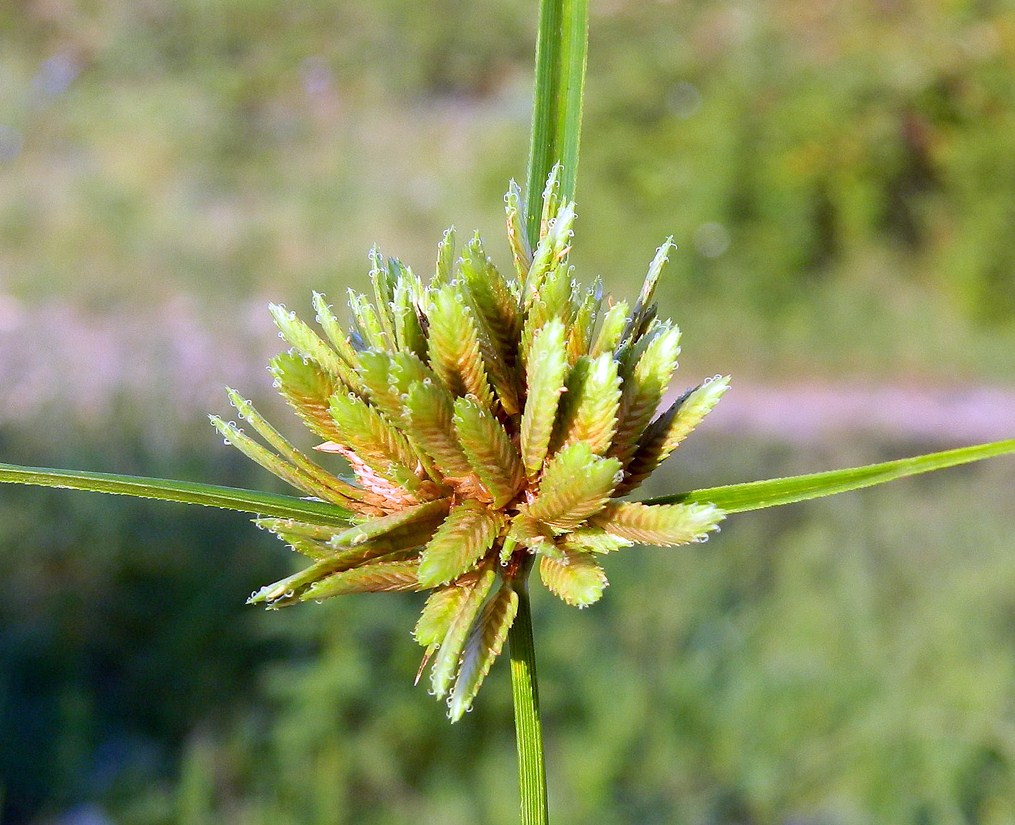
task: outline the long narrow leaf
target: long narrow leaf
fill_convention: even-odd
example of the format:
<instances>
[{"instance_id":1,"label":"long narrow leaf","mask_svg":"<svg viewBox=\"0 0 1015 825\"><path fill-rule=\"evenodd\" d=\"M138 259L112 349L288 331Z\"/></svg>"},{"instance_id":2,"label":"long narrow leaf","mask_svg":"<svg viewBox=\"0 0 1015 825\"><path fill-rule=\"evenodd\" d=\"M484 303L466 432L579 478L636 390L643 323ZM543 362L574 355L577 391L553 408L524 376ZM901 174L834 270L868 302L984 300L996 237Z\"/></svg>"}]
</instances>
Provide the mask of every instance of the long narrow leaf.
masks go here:
<instances>
[{"instance_id":1,"label":"long narrow leaf","mask_svg":"<svg viewBox=\"0 0 1015 825\"><path fill-rule=\"evenodd\" d=\"M349 510L327 503L245 489L190 482L92 472L57 470L0 464L0 482L80 490L130 496L219 508L278 518L290 518L322 524L345 525L353 515Z\"/></svg>"},{"instance_id":2,"label":"long narrow leaf","mask_svg":"<svg viewBox=\"0 0 1015 825\"><path fill-rule=\"evenodd\" d=\"M729 514L783 505L877 485L888 481L999 456L1015 453L1015 438L860 467L703 489L647 500L645 504L711 503Z\"/></svg>"}]
</instances>

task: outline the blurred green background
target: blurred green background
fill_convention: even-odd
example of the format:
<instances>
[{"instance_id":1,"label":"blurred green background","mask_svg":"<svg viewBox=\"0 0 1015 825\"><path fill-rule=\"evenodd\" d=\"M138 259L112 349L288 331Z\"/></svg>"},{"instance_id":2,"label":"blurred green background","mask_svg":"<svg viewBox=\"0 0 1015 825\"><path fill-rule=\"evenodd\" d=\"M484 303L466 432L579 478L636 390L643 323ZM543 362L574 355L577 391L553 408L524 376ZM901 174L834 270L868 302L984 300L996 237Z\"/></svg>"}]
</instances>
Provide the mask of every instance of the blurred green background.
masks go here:
<instances>
[{"instance_id":1,"label":"blurred green background","mask_svg":"<svg viewBox=\"0 0 1015 825\"><path fill-rule=\"evenodd\" d=\"M489 250L506 265L501 198L509 178L525 176L536 2L253 0L10 0L0 8L0 460L271 486L272 480L220 445L202 412L224 412L223 383L271 408L266 358L279 346L263 306L274 299L307 313L312 287L341 302L346 286L363 287L371 243L427 272L442 228L482 229ZM719 371L734 373L734 386L784 386L788 416L812 384L1011 388L1015 377L1015 3L934 0L719 2L594 0L575 261L585 279L600 273L615 292L634 292L657 245L672 232L677 241L660 301L685 331L680 387ZM1015 487L1009 460L861 494L734 519L706 547L639 551L607 560L612 586L601 603L579 614L536 592L536 626L554 823L995 825L1015 821ZM507 667L497 664L473 714L452 729L424 689L410 685L420 654L409 635L421 597L355 597L271 616L242 605L248 592L293 564L281 546L234 515L52 491L2 489L0 501L0 820L6 825L513 823L517 798ZM732 425L701 429L650 492L872 461L952 444L950 433L852 432L816 443ZM300 427L276 405L273 417L296 438Z\"/></svg>"}]
</instances>

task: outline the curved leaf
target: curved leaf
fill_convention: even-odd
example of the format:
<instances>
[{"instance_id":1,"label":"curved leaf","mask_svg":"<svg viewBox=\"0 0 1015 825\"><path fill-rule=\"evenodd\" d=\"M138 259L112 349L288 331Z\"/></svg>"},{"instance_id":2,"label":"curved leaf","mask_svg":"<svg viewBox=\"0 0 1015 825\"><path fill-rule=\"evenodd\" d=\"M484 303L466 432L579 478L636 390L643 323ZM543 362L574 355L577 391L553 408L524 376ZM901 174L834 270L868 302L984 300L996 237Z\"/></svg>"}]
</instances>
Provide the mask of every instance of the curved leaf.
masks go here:
<instances>
[{"instance_id":1,"label":"curved leaf","mask_svg":"<svg viewBox=\"0 0 1015 825\"><path fill-rule=\"evenodd\" d=\"M0 483L13 483L97 492L214 507L270 517L289 518L323 524L346 526L353 514L347 509L331 504L258 491L192 482L102 473L59 470L0 464Z\"/></svg>"},{"instance_id":2,"label":"curved leaf","mask_svg":"<svg viewBox=\"0 0 1015 825\"><path fill-rule=\"evenodd\" d=\"M798 502L877 485L888 481L999 456L1015 453L1015 438L859 467L703 489L646 500L643 504L711 503L728 514L749 511Z\"/></svg>"}]
</instances>

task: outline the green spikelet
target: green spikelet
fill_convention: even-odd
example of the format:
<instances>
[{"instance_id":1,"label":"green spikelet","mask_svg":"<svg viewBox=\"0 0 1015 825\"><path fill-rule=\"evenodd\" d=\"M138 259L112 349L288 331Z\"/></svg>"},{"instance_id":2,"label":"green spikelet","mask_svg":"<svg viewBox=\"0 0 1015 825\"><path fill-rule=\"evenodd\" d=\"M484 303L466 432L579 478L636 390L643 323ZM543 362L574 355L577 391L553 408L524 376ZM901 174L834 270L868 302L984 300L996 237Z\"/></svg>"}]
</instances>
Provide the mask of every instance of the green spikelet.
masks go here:
<instances>
[{"instance_id":1,"label":"green spikelet","mask_svg":"<svg viewBox=\"0 0 1015 825\"><path fill-rule=\"evenodd\" d=\"M582 608L591 605L600 599L605 588L608 584L605 573L593 557L587 553L565 548L561 559L544 556L540 558L539 571L541 580L548 590L569 605Z\"/></svg>"},{"instance_id":2,"label":"green spikelet","mask_svg":"<svg viewBox=\"0 0 1015 825\"><path fill-rule=\"evenodd\" d=\"M714 407L729 388L729 376L717 376L686 393L646 429L639 441L637 449L626 471L624 481L618 489L617 495L623 495L633 490L667 458Z\"/></svg>"},{"instance_id":3,"label":"green spikelet","mask_svg":"<svg viewBox=\"0 0 1015 825\"><path fill-rule=\"evenodd\" d=\"M317 322L324 331L328 340L345 363L353 367L356 363L356 353L349 340L339 323L324 295L315 291L312 295L312 303L315 310Z\"/></svg>"},{"instance_id":4,"label":"green spikelet","mask_svg":"<svg viewBox=\"0 0 1015 825\"><path fill-rule=\"evenodd\" d=\"M492 408L493 398L482 359L478 331L475 323L461 296L454 286L448 285L433 294L429 323L429 365L451 393L456 397L471 394L487 409Z\"/></svg>"},{"instance_id":5,"label":"green spikelet","mask_svg":"<svg viewBox=\"0 0 1015 825\"><path fill-rule=\"evenodd\" d=\"M533 518L558 530L574 530L595 513L603 508L621 479L621 464L615 459L596 456L586 443L578 442L562 449L548 464L542 475L538 493L527 509L528 514Z\"/></svg>"},{"instance_id":6,"label":"green spikelet","mask_svg":"<svg viewBox=\"0 0 1015 825\"><path fill-rule=\"evenodd\" d=\"M301 474L310 479L314 488L319 491L328 490L341 499L340 503L348 503L350 495L355 499L355 492L351 486L337 479L298 450L261 416L249 401L243 398L234 390L227 387L227 394L231 403L237 410L240 417L248 422L255 431L275 450Z\"/></svg>"},{"instance_id":7,"label":"green spikelet","mask_svg":"<svg viewBox=\"0 0 1015 825\"><path fill-rule=\"evenodd\" d=\"M562 266L569 252L572 229L575 219L575 206L573 202L561 206L533 253L533 259L522 292L523 306L529 306L535 297L542 293L543 283L549 274Z\"/></svg>"},{"instance_id":8,"label":"green spikelet","mask_svg":"<svg viewBox=\"0 0 1015 825\"><path fill-rule=\"evenodd\" d=\"M567 347L568 362L572 367L579 358L587 354L592 343L592 336L602 297L602 282L598 278L593 287L586 290L580 301L573 312L573 321L568 328Z\"/></svg>"},{"instance_id":9,"label":"green spikelet","mask_svg":"<svg viewBox=\"0 0 1015 825\"><path fill-rule=\"evenodd\" d=\"M320 486L314 479L257 442L232 423L213 415L208 418L226 441L261 466L300 491L343 506L348 503L345 497L325 487Z\"/></svg>"},{"instance_id":10,"label":"green spikelet","mask_svg":"<svg viewBox=\"0 0 1015 825\"><path fill-rule=\"evenodd\" d=\"M554 532L548 527L530 515L524 509L512 518L508 534L508 538L535 552L553 544Z\"/></svg>"},{"instance_id":11,"label":"green spikelet","mask_svg":"<svg viewBox=\"0 0 1015 825\"><path fill-rule=\"evenodd\" d=\"M441 241L438 245L438 251L434 277L431 282L431 288L436 289L450 283L452 279L455 254L456 233L453 226L445 231Z\"/></svg>"},{"instance_id":12,"label":"green spikelet","mask_svg":"<svg viewBox=\"0 0 1015 825\"><path fill-rule=\"evenodd\" d=\"M505 197L507 226L509 243L515 268L519 282L524 282L532 261L532 254L525 228L526 220L524 212L524 201L519 185L512 179L509 184L509 190Z\"/></svg>"},{"instance_id":13,"label":"green spikelet","mask_svg":"<svg viewBox=\"0 0 1015 825\"><path fill-rule=\"evenodd\" d=\"M344 389L343 383L316 364L290 352L275 356L270 363L270 371L281 394L310 429L324 440L333 441L341 438L341 433L337 428L329 410L330 398L338 389Z\"/></svg>"},{"instance_id":14,"label":"green spikelet","mask_svg":"<svg viewBox=\"0 0 1015 825\"><path fill-rule=\"evenodd\" d=\"M563 169L558 162L551 170L544 189L542 199L542 207L540 219L539 235L541 239L547 236L550 230L551 222L558 213L561 207L560 198L560 176Z\"/></svg>"},{"instance_id":15,"label":"green spikelet","mask_svg":"<svg viewBox=\"0 0 1015 825\"><path fill-rule=\"evenodd\" d=\"M402 400L391 382L391 357L388 353L374 350L366 350L358 354L357 373L371 404L383 413L392 423L397 423L402 417Z\"/></svg>"},{"instance_id":16,"label":"green spikelet","mask_svg":"<svg viewBox=\"0 0 1015 825\"><path fill-rule=\"evenodd\" d=\"M625 301L619 301L608 309L604 315L602 325L589 350L590 357L595 358L605 354L612 355L618 346L628 318L629 306Z\"/></svg>"},{"instance_id":17,"label":"green spikelet","mask_svg":"<svg viewBox=\"0 0 1015 825\"><path fill-rule=\"evenodd\" d=\"M257 527L279 535L283 534L302 537L326 543L332 539L336 534L343 532L343 528L329 525L320 525L302 522L289 518L267 517L260 517L252 520Z\"/></svg>"},{"instance_id":18,"label":"green spikelet","mask_svg":"<svg viewBox=\"0 0 1015 825\"><path fill-rule=\"evenodd\" d=\"M334 552L305 569L261 589L249 599L248 603L265 603L277 607L296 603L309 586L329 576L375 561L404 560L393 556L412 555L411 551L427 542L447 511L449 502L445 500L408 508L403 512L351 528L337 535L328 543Z\"/></svg>"},{"instance_id":19,"label":"green spikelet","mask_svg":"<svg viewBox=\"0 0 1015 825\"><path fill-rule=\"evenodd\" d=\"M478 329L481 353L490 380L505 412L510 416L520 411L516 373L514 368L518 339L518 322L517 299L487 256L477 235L468 245L461 261L459 271L465 297L473 312Z\"/></svg>"},{"instance_id":20,"label":"green spikelet","mask_svg":"<svg viewBox=\"0 0 1015 825\"><path fill-rule=\"evenodd\" d=\"M384 419L378 411L351 394L336 393L330 400L330 411L342 435L341 445L349 449L364 463L382 477L413 492L417 490L419 480L414 471L418 461L407 439Z\"/></svg>"},{"instance_id":21,"label":"green spikelet","mask_svg":"<svg viewBox=\"0 0 1015 825\"><path fill-rule=\"evenodd\" d=\"M614 438L609 454L618 458L626 465L637 447L637 441L653 416L667 388L676 365L679 352L679 330L675 327L661 332L651 340L637 361L629 379L625 379L622 390L617 432Z\"/></svg>"},{"instance_id":22,"label":"green spikelet","mask_svg":"<svg viewBox=\"0 0 1015 825\"><path fill-rule=\"evenodd\" d=\"M623 338L628 338L637 335L639 330L644 329L650 315L654 316L655 312L652 301L657 284L663 267L667 261L669 253L675 248L673 237L669 236L659 248L650 264L648 272L629 322L626 327Z\"/></svg>"},{"instance_id":23,"label":"green spikelet","mask_svg":"<svg viewBox=\"0 0 1015 825\"><path fill-rule=\"evenodd\" d=\"M352 371L333 348L326 343L304 322L282 305L269 304L269 309L282 337L296 350L299 355L314 362L332 376L343 382L351 389L356 389L355 379L350 379Z\"/></svg>"},{"instance_id":24,"label":"green spikelet","mask_svg":"<svg viewBox=\"0 0 1015 825\"><path fill-rule=\"evenodd\" d=\"M422 285L410 274L413 280L402 280L396 285L393 308L396 341L400 351L424 359L427 354L427 341L422 326L419 303L423 290Z\"/></svg>"},{"instance_id":25,"label":"green spikelet","mask_svg":"<svg viewBox=\"0 0 1015 825\"><path fill-rule=\"evenodd\" d=\"M585 357L581 358L570 372L561 404L561 412L552 442L555 449L577 442L586 443L594 454L602 455L607 452L616 433L621 394L621 382L617 370L617 364L610 354L604 354L592 361Z\"/></svg>"},{"instance_id":26,"label":"green spikelet","mask_svg":"<svg viewBox=\"0 0 1015 825\"><path fill-rule=\"evenodd\" d=\"M301 601L317 601L336 596L356 593L414 590L421 589L417 579L418 560L406 560L404 561L388 561L362 565L352 569L335 574L309 586L299 597Z\"/></svg>"},{"instance_id":27,"label":"green spikelet","mask_svg":"<svg viewBox=\"0 0 1015 825\"><path fill-rule=\"evenodd\" d=\"M632 546L634 542L612 535L597 527L586 526L560 537L559 542L562 547L580 551L601 554L607 554L623 548Z\"/></svg>"},{"instance_id":28,"label":"green spikelet","mask_svg":"<svg viewBox=\"0 0 1015 825\"><path fill-rule=\"evenodd\" d=\"M474 501L466 501L451 510L448 516L423 551L419 571L419 581L422 587L433 587L450 582L470 570L491 549L503 523L503 517Z\"/></svg>"},{"instance_id":29,"label":"green spikelet","mask_svg":"<svg viewBox=\"0 0 1015 825\"><path fill-rule=\"evenodd\" d=\"M467 592L457 609L436 656L431 676L431 690L437 698L444 698L448 693L458 669L460 657L469 632L496 577L493 567L493 560L488 560L481 569L480 574L472 583L463 586Z\"/></svg>"},{"instance_id":30,"label":"green spikelet","mask_svg":"<svg viewBox=\"0 0 1015 825\"><path fill-rule=\"evenodd\" d=\"M382 351L392 350L393 342L389 340L377 309L366 295L356 293L350 289L348 293L348 301L352 316L353 327L359 338L358 348L371 348Z\"/></svg>"},{"instance_id":31,"label":"green spikelet","mask_svg":"<svg viewBox=\"0 0 1015 825\"><path fill-rule=\"evenodd\" d=\"M564 348L564 325L557 319L553 319L535 335L526 371L527 397L521 423L520 439L523 462L526 474L531 480L538 475L546 456L561 395L564 389L563 379L567 368L567 360Z\"/></svg>"},{"instance_id":32,"label":"green spikelet","mask_svg":"<svg viewBox=\"0 0 1015 825\"><path fill-rule=\"evenodd\" d=\"M414 440L430 457L448 478L463 478L472 474L472 468L454 431L454 402L450 394L442 387L432 382L422 381L411 384L404 398L408 429L413 435Z\"/></svg>"},{"instance_id":33,"label":"green spikelet","mask_svg":"<svg viewBox=\"0 0 1015 825\"><path fill-rule=\"evenodd\" d=\"M612 502L590 520L592 524L600 527L612 535L638 543L663 547L680 545L705 540L708 532L715 529L724 517L724 513L712 505L686 504L658 505L647 505L631 502Z\"/></svg>"},{"instance_id":34,"label":"green spikelet","mask_svg":"<svg viewBox=\"0 0 1015 825\"><path fill-rule=\"evenodd\" d=\"M518 595L508 582L503 582L498 592L488 603L470 631L462 652L460 669L451 695L448 715L452 722L458 721L470 708L495 659L499 656L518 609Z\"/></svg>"},{"instance_id":35,"label":"green spikelet","mask_svg":"<svg viewBox=\"0 0 1015 825\"><path fill-rule=\"evenodd\" d=\"M364 521L334 534L328 543L335 548L359 546L385 537L394 536L398 537L393 549L405 546L401 541L406 537L415 537L420 530L429 538L448 513L452 501L445 498L410 506L385 516Z\"/></svg>"},{"instance_id":36,"label":"green spikelet","mask_svg":"<svg viewBox=\"0 0 1015 825\"><path fill-rule=\"evenodd\" d=\"M394 282L392 270L385 262L378 247L374 246L370 251L369 258L371 265L369 275L374 295L374 304L378 321L388 344L388 348L392 348L395 342L394 319L391 311L394 298Z\"/></svg>"},{"instance_id":37,"label":"green spikelet","mask_svg":"<svg viewBox=\"0 0 1015 825\"><path fill-rule=\"evenodd\" d=\"M460 398L455 401L454 426L460 443L472 469L481 481L492 498L494 507L503 507L513 499L523 485L524 477L518 452L499 421L470 398Z\"/></svg>"},{"instance_id":38,"label":"green spikelet","mask_svg":"<svg viewBox=\"0 0 1015 825\"><path fill-rule=\"evenodd\" d=\"M425 647L436 646L442 642L448 631L452 621L473 587L485 571L474 571L463 576L457 581L443 588L435 589L427 600L412 634L419 645Z\"/></svg>"}]
</instances>

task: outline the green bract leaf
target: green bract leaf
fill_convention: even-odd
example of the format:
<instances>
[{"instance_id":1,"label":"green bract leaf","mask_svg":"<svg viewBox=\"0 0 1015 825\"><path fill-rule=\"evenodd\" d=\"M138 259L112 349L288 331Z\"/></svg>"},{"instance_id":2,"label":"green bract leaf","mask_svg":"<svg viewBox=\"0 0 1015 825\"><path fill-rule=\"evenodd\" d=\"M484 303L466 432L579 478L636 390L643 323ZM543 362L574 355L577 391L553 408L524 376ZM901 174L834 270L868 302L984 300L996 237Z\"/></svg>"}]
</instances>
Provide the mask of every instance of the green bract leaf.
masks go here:
<instances>
[{"instance_id":1,"label":"green bract leaf","mask_svg":"<svg viewBox=\"0 0 1015 825\"><path fill-rule=\"evenodd\" d=\"M703 540L708 532L715 529L724 516L723 511L710 504L688 504L648 505L640 503L612 502L590 520L593 525L600 527L612 535L638 543L657 546L675 546Z\"/></svg>"},{"instance_id":2,"label":"green bract leaf","mask_svg":"<svg viewBox=\"0 0 1015 825\"><path fill-rule=\"evenodd\" d=\"M516 614L518 606L518 597L509 582L504 582L497 593L488 603L472 628L464 647L459 671L450 700L448 715L452 722L458 721L471 707L474 699L493 663L500 653Z\"/></svg>"},{"instance_id":3,"label":"green bract leaf","mask_svg":"<svg viewBox=\"0 0 1015 825\"><path fill-rule=\"evenodd\" d=\"M859 467L703 489L649 500L645 504L655 505L679 503L712 503L727 513L737 513L798 502L877 485L888 481L999 456L1015 453L1015 439L1011 439Z\"/></svg>"},{"instance_id":4,"label":"green bract leaf","mask_svg":"<svg viewBox=\"0 0 1015 825\"><path fill-rule=\"evenodd\" d=\"M474 501L466 501L452 509L423 551L418 575L421 586L432 587L452 581L470 570L491 549L503 522L503 517Z\"/></svg>"},{"instance_id":5,"label":"green bract leaf","mask_svg":"<svg viewBox=\"0 0 1015 825\"><path fill-rule=\"evenodd\" d=\"M251 490L192 482L112 474L28 467L0 464L0 483L11 483L105 493L212 507L274 517L310 520L317 523L345 526L353 515L349 509L321 502Z\"/></svg>"}]
</instances>

